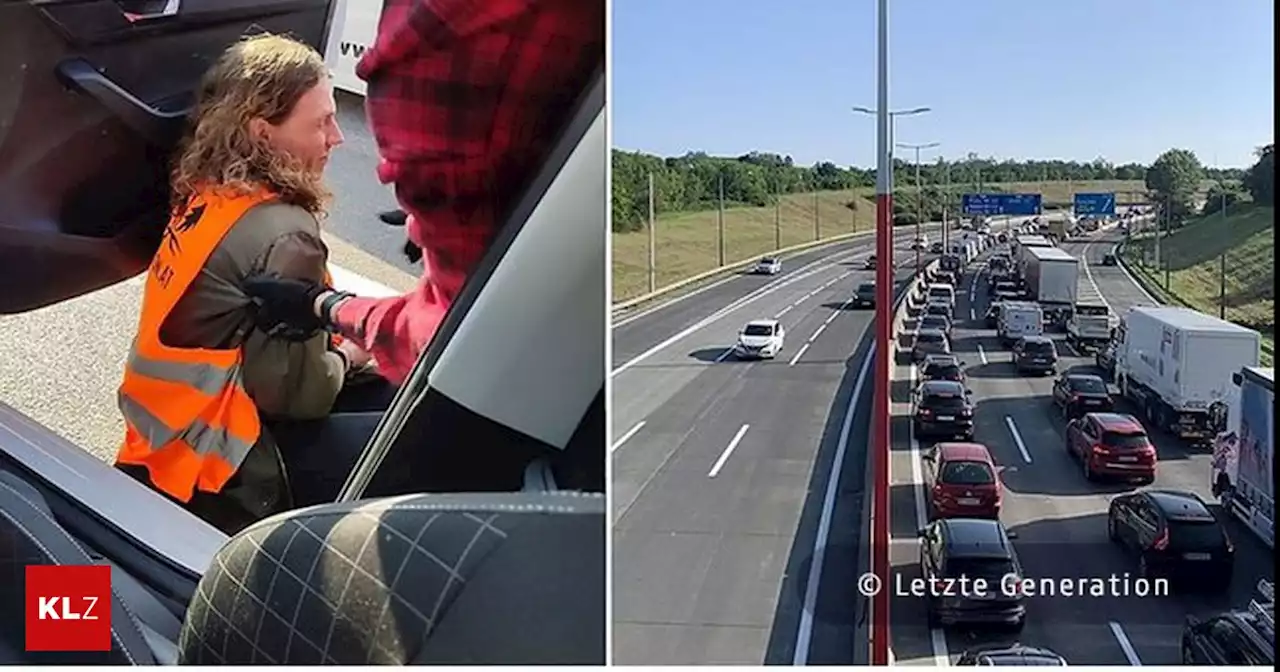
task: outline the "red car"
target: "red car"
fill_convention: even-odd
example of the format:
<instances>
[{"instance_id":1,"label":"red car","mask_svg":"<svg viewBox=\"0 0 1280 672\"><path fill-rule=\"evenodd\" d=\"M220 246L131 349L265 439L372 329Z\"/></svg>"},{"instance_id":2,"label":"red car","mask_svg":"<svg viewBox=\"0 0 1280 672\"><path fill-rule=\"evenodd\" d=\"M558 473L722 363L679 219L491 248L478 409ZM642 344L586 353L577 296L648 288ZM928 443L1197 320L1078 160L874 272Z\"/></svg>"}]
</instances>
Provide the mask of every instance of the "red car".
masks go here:
<instances>
[{"instance_id":1,"label":"red car","mask_svg":"<svg viewBox=\"0 0 1280 672\"><path fill-rule=\"evenodd\" d=\"M1089 413L1068 423L1066 431L1066 450L1081 461L1086 479L1095 481L1100 477L1112 477L1137 480L1147 483L1154 482L1156 474L1157 453L1141 423L1132 415L1113 413Z\"/></svg>"},{"instance_id":2,"label":"red car","mask_svg":"<svg viewBox=\"0 0 1280 672\"><path fill-rule=\"evenodd\" d=\"M997 519L1001 508L1003 489L993 460L987 447L983 444L964 442L943 442L936 445L933 451L925 455L931 518L984 518Z\"/></svg>"}]
</instances>

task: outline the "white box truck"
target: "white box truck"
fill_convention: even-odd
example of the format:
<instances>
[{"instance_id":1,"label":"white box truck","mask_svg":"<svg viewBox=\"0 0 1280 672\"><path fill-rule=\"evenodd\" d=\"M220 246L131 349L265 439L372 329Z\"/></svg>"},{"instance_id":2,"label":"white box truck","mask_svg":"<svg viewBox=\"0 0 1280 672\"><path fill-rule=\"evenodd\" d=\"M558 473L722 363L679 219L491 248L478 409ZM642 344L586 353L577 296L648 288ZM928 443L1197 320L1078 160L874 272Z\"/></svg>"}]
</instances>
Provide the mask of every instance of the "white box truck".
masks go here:
<instances>
[{"instance_id":1,"label":"white box truck","mask_svg":"<svg viewBox=\"0 0 1280 672\"><path fill-rule=\"evenodd\" d=\"M1080 272L1078 259L1057 247L1027 247L1024 277L1029 298L1040 304L1049 322L1058 327L1064 327L1073 314L1077 300Z\"/></svg>"},{"instance_id":2,"label":"white box truck","mask_svg":"<svg viewBox=\"0 0 1280 672\"><path fill-rule=\"evenodd\" d=\"M1025 268L1030 249L1039 248L1052 248L1053 246L1049 240L1043 236L1037 235L1026 235L1016 237L1011 248L1015 261L1015 268L1019 276L1025 277Z\"/></svg>"},{"instance_id":3,"label":"white box truck","mask_svg":"<svg viewBox=\"0 0 1280 672\"><path fill-rule=\"evenodd\" d=\"M1274 551L1274 409L1274 368L1244 367L1232 375L1233 390L1223 410L1223 406L1216 407L1222 427L1214 442L1212 465L1212 493L1221 500L1224 509L1236 516Z\"/></svg>"},{"instance_id":4,"label":"white box truck","mask_svg":"<svg viewBox=\"0 0 1280 672\"><path fill-rule=\"evenodd\" d=\"M1066 341L1077 351L1086 353L1100 350L1108 345L1112 337L1113 317L1108 306L1095 298L1090 296L1088 299L1080 298L1066 326Z\"/></svg>"},{"instance_id":5,"label":"white box truck","mask_svg":"<svg viewBox=\"0 0 1280 672\"><path fill-rule=\"evenodd\" d=\"M1209 408L1216 402L1225 403L1232 392L1231 372L1259 365L1261 337L1258 332L1188 308L1164 306L1129 308L1117 330L1116 379L1121 395L1131 400L1151 425L1190 442L1204 444L1210 443L1217 436Z\"/></svg>"}]
</instances>

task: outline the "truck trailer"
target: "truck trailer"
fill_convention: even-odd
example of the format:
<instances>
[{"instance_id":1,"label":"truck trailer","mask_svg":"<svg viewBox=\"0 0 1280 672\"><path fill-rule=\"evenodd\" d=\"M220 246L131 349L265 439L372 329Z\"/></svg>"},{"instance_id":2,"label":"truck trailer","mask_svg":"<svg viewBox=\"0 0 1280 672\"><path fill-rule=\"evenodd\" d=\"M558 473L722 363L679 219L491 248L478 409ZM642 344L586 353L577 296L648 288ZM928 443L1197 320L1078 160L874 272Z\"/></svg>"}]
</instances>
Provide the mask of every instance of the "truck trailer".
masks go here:
<instances>
[{"instance_id":1,"label":"truck trailer","mask_svg":"<svg viewBox=\"0 0 1280 672\"><path fill-rule=\"evenodd\" d=\"M1079 261L1074 257L1057 247L1026 247L1025 252L1024 278L1029 299L1040 304L1048 322L1060 327L1065 326L1072 315L1077 301L1079 274Z\"/></svg>"},{"instance_id":2,"label":"truck trailer","mask_svg":"<svg viewBox=\"0 0 1280 672\"><path fill-rule=\"evenodd\" d=\"M1117 329L1115 357L1115 380L1122 396L1132 401L1150 425L1195 444L1210 444L1220 430L1210 412L1211 405L1226 403L1232 391L1231 372L1259 365L1261 335L1255 331L1184 307L1144 306L1129 309Z\"/></svg>"},{"instance_id":3,"label":"truck trailer","mask_svg":"<svg viewBox=\"0 0 1280 672\"><path fill-rule=\"evenodd\" d=\"M1244 367L1232 375L1233 389L1223 411L1221 405L1214 410L1225 414L1224 429L1215 437L1212 465L1212 492L1221 501L1224 509L1238 518L1274 551L1274 414L1274 368Z\"/></svg>"},{"instance_id":4,"label":"truck trailer","mask_svg":"<svg viewBox=\"0 0 1280 672\"><path fill-rule=\"evenodd\" d=\"M1014 257L1015 263L1015 269L1019 276L1025 277L1025 267L1027 262L1027 258L1030 249L1039 248L1053 248L1053 243L1043 236L1035 235L1023 235L1015 238L1011 247L1011 251Z\"/></svg>"}]
</instances>

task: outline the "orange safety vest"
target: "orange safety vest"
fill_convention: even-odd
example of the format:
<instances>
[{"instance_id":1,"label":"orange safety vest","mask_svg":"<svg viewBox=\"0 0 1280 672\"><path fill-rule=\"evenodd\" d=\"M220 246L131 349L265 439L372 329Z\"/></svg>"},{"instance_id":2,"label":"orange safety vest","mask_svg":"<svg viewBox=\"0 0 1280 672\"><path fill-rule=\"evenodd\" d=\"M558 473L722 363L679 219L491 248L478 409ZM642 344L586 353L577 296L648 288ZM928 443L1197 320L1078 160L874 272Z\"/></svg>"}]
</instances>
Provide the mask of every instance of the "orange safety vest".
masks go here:
<instances>
[{"instance_id":1,"label":"orange safety vest","mask_svg":"<svg viewBox=\"0 0 1280 672\"><path fill-rule=\"evenodd\" d=\"M147 273L139 324L117 398L126 424L126 435L116 458L118 463L147 467L153 486L182 502L189 502L196 488L207 493L219 493L240 466L261 434L261 423L255 404L243 388L241 349L174 348L160 342L160 328L226 234L247 210L273 197L268 193L229 198L207 193L194 198L184 211L170 219L160 246Z\"/></svg>"}]
</instances>

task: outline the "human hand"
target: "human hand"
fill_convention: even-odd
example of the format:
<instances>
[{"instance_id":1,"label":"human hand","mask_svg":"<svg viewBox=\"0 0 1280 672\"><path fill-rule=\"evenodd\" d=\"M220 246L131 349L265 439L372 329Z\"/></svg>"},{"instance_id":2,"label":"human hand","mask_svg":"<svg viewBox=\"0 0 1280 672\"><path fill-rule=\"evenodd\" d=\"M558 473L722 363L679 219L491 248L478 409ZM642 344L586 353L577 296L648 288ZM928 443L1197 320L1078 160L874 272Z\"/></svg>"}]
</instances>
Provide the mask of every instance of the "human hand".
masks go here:
<instances>
[{"instance_id":1,"label":"human hand","mask_svg":"<svg viewBox=\"0 0 1280 672\"><path fill-rule=\"evenodd\" d=\"M372 362L372 355L352 341L344 339L338 343L336 347L346 357L349 364L349 369L353 371L365 368Z\"/></svg>"},{"instance_id":2,"label":"human hand","mask_svg":"<svg viewBox=\"0 0 1280 672\"><path fill-rule=\"evenodd\" d=\"M325 324L318 315L315 307L317 300L328 288L310 281L282 277L274 274L257 274L246 279L243 289L255 303L255 317L258 327L269 334L297 340L304 340L324 328Z\"/></svg>"}]
</instances>

